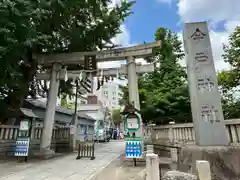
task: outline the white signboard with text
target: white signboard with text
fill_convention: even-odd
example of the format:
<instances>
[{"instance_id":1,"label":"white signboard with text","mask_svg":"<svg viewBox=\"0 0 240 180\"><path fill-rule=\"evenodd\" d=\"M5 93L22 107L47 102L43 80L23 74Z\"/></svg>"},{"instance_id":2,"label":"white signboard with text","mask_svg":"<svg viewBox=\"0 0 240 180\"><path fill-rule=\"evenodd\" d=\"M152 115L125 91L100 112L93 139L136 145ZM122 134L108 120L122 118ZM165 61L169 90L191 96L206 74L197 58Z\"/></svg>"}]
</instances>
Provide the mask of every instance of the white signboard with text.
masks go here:
<instances>
[{"instance_id":1,"label":"white signboard with text","mask_svg":"<svg viewBox=\"0 0 240 180\"><path fill-rule=\"evenodd\" d=\"M128 118L127 121L127 128L130 129L138 129L139 128L138 119L136 118Z\"/></svg>"},{"instance_id":2,"label":"white signboard with text","mask_svg":"<svg viewBox=\"0 0 240 180\"><path fill-rule=\"evenodd\" d=\"M20 122L20 131L28 131L29 129L29 121L27 120L23 120L21 121Z\"/></svg>"}]
</instances>

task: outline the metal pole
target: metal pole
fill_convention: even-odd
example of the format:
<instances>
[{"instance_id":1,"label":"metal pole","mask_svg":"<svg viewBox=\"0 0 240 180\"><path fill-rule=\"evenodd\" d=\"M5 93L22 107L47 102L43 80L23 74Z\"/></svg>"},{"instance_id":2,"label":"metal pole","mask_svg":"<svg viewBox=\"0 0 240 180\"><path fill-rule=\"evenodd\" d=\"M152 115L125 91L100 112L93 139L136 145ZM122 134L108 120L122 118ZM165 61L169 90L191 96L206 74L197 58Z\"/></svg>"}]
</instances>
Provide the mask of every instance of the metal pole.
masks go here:
<instances>
[{"instance_id":1,"label":"metal pole","mask_svg":"<svg viewBox=\"0 0 240 180\"><path fill-rule=\"evenodd\" d=\"M77 109L78 99L77 101L78 97L79 85L78 80L76 80L75 83L76 83L76 87L75 98L75 102L74 113L75 117L77 116ZM74 117L74 123L76 126L76 120L75 122L76 117L75 119Z\"/></svg>"},{"instance_id":2,"label":"metal pole","mask_svg":"<svg viewBox=\"0 0 240 180\"><path fill-rule=\"evenodd\" d=\"M78 122L77 109L78 99L77 101L78 97L79 85L78 80L75 81L76 85L75 100L74 114L73 115L71 124L72 124L74 129L73 138L73 149L76 149L76 140L77 126Z\"/></svg>"}]
</instances>

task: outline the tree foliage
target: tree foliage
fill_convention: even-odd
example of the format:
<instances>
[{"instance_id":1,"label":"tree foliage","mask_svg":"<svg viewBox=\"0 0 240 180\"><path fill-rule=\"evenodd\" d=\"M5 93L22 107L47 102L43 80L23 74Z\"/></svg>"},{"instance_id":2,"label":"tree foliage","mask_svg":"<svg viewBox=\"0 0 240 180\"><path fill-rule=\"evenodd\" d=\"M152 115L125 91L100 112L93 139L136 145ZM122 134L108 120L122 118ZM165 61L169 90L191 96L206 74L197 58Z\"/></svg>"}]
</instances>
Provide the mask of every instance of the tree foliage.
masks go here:
<instances>
[{"instance_id":1,"label":"tree foliage","mask_svg":"<svg viewBox=\"0 0 240 180\"><path fill-rule=\"evenodd\" d=\"M85 1L73 0L53 0L49 1L43 0L39 1L25 0L3 0L0 5L0 39L0 96L1 100L0 105L3 112L9 107L13 109L18 109L21 105L24 98L28 96L36 96L36 90L47 90L46 83L45 85L34 79L36 72L45 70L37 67L37 61L33 56L34 53L58 53L65 52L69 53L79 51L88 51L105 48L108 45L114 44L110 41L116 34L120 33L120 26L127 16L131 14L130 8L133 2L124 1L115 7L109 7L110 0L99 0L95 1L89 0ZM60 92L71 93L71 82L65 83L61 82Z\"/></svg>"},{"instance_id":2,"label":"tree foliage","mask_svg":"<svg viewBox=\"0 0 240 180\"><path fill-rule=\"evenodd\" d=\"M226 89L228 89L239 86L240 84L240 27L236 27L235 31L229 36L229 41L227 46L225 43L223 47L224 51L223 57L225 61L231 65L231 70L220 73L218 77L219 83L222 86Z\"/></svg>"},{"instance_id":3,"label":"tree foliage","mask_svg":"<svg viewBox=\"0 0 240 180\"><path fill-rule=\"evenodd\" d=\"M61 97L60 101L61 99L60 103L60 107L69 109L73 109L73 108L72 104L68 103L67 100L67 94L66 93L62 93L61 96Z\"/></svg>"},{"instance_id":4,"label":"tree foliage","mask_svg":"<svg viewBox=\"0 0 240 180\"><path fill-rule=\"evenodd\" d=\"M156 60L160 67L156 67L155 71L151 73L145 74L139 78L138 82L140 101L142 117L145 122L151 121L155 121L157 123L166 123L173 120L178 121L186 120L190 116L190 103L188 89L186 81L186 73L184 68L182 68L178 62L180 60L184 57L184 54L181 47L181 42L176 34L165 28L159 28L155 34L155 40L161 40L162 42L161 47L155 49L156 54L157 56L149 60L151 61ZM125 87L121 89L123 89L124 95L122 103L128 100L127 88Z\"/></svg>"},{"instance_id":5,"label":"tree foliage","mask_svg":"<svg viewBox=\"0 0 240 180\"><path fill-rule=\"evenodd\" d=\"M226 62L230 64L232 68L229 70L218 73L218 83L221 91L222 99L223 110L225 119L238 118L240 117L240 100L238 96L239 87L240 83L240 27L236 27L235 31L229 36L229 40L228 45L224 45L224 52L223 57L225 61Z\"/></svg>"},{"instance_id":6,"label":"tree foliage","mask_svg":"<svg viewBox=\"0 0 240 180\"><path fill-rule=\"evenodd\" d=\"M112 112L112 119L115 125L119 125L122 121L122 117L120 113L120 109L113 109Z\"/></svg>"},{"instance_id":7,"label":"tree foliage","mask_svg":"<svg viewBox=\"0 0 240 180\"><path fill-rule=\"evenodd\" d=\"M229 36L229 41L227 46L225 43L223 47L224 51L223 57L226 62L227 62L232 66L234 70L239 70L235 72L238 73L239 73L240 67L240 34L240 26L236 27L234 32Z\"/></svg>"}]
</instances>

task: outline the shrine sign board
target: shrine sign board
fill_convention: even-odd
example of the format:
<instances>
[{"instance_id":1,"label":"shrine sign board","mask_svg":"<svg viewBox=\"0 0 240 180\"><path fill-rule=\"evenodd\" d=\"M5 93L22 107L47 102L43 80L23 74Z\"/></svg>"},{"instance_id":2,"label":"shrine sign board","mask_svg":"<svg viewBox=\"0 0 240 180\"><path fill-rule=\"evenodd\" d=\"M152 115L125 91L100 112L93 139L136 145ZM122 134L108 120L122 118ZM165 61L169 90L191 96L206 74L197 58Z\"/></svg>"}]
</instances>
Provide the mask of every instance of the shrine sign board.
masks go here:
<instances>
[{"instance_id":1,"label":"shrine sign board","mask_svg":"<svg viewBox=\"0 0 240 180\"><path fill-rule=\"evenodd\" d=\"M191 103L192 114L197 145L204 146L221 146L228 145L228 139L223 116L220 94L218 90L218 85L216 73L213 58L209 34L208 27L206 22L201 22L197 23L189 23L185 24L184 31L184 46L186 57L187 71L189 88Z\"/></svg>"},{"instance_id":2,"label":"shrine sign board","mask_svg":"<svg viewBox=\"0 0 240 180\"><path fill-rule=\"evenodd\" d=\"M142 156L143 145L141 133L141 127L140 129L141 122L140 115L137 113L131 112L127 114L124 120L124 126L126 134L125 135L125 157L128 158L141 158Z\"/></svg>"},{"instance_id":3,"label":"shrine sign board","mask_svg":"<svg viewBox=\"0 0 240 180\"><path fill-rule=\"evenodd\" d=\"M142 156L142 142L141 138L126 138L125 141L126 144L125 149L125 157L128 158L141 158Z\"/></svg>"},{"instance_id":4,"label":"shrine sign board","mask_svg":"<svg viewBox=\"0 0 240 180\"><path fill-rule=\"evenodd\" d=\"M31 138L25 137L19 137L16 142L16 146L14 155L17 156L28 156L29 149L30 139Z\"/></svg>"},{"instance_id":5,"label":"shrine sign board","mask_svg":"<svg viewBox=\"0 0 240 180\"><path fill-rule=\"evenodd\" d=\"M28 156L30 140L29 136L30 132L30 128L31 122L30 120L21 120L20 123L19 132L16 142L15 150L14 155L17 156L26 156L24 157Z\"/></svg>"}]
</instances>

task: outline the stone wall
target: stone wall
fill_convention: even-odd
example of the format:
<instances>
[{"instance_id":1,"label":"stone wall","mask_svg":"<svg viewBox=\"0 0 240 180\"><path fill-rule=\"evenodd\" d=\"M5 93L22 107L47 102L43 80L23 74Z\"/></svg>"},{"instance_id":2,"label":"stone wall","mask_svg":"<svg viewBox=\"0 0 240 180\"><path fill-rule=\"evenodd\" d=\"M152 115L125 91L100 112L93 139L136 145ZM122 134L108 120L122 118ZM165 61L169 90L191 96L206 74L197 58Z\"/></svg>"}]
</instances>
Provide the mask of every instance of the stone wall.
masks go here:
<instances>
[{"instance_id":1,"label":"stone wall","mask_svg":"<svg viewBox=\"0 0 240 180\"><path fill-rule=\"evenodd\" d=\"M180 149L179 162L178 169L181 171L196 174L196 160L208 160L211 168L212 180L236 180L240 179L240 147L207 147L189 146L189 145L186 147L182 147L181 151Z\"/></svg>"}]
</instances>

